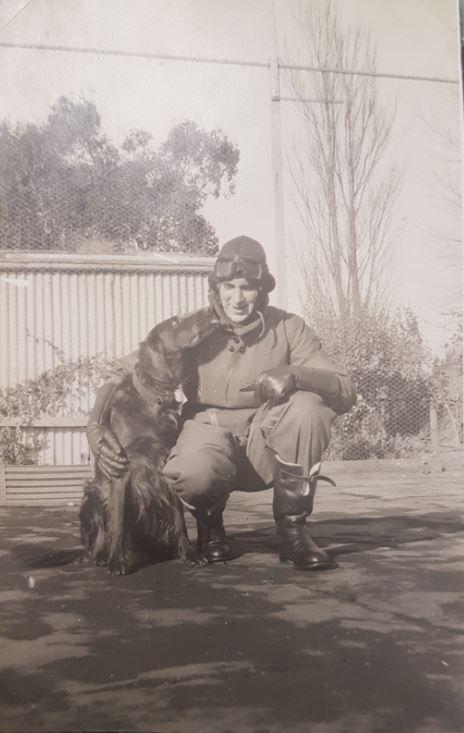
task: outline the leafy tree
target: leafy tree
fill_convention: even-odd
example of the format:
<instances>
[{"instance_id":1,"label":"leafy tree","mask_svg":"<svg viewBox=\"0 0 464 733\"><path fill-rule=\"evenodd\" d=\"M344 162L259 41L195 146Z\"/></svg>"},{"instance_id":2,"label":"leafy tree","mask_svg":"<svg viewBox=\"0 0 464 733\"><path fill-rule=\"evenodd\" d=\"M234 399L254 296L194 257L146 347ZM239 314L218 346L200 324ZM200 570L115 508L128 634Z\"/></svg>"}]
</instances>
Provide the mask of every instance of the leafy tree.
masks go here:
<instances>
[{"instance_id":1,"label":"leafy tree","mask_svg":"<svg viewBox=\"0 0 464 733\"><path fill-rule=\"evenodd\" d=\"M207 198L233 193L239 157L238 148L219 130L205 131L188 121L176 125L162 144L156 148L146 131L131 132L119 148L104 134L96 105L88 101L74 102L62 96L53 107L43 125L11 125L5 121L0 125L0 248L30 250L75 250L83 239L100 239L113 241L122 249L129 245L145 250L178 251L213 255L217 248L217 239L213 227L201 213Z\"/></svg>"}]
</instances>

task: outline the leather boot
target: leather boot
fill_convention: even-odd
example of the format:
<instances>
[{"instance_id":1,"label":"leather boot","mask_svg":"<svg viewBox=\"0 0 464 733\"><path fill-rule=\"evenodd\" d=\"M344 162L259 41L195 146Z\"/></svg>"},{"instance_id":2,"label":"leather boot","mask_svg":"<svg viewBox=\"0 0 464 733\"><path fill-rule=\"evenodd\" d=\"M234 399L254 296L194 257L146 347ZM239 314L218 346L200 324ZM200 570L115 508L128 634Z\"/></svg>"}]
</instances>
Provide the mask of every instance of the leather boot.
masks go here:
<instances>
[{"instance_id":1,"label":"leather boot","mask_svg":"<svg viewBox=\"0 0 464 733\"><path fill-rule=\"evenodd\" d=\"M219 562L224 562L233 559L235 556L230 544L227 539L223 521L223 513L224 505L219 508L215 508L210 512L195 513L197 524L197 552L210 563Z\"/></svg>"},{"instance_id":2,"label":"leather boot","mask_svg":"<svg viewBox=\"0 0 464 733\"><path fill-rule=\"evenodd\" d=\"M304 475L304 470L301 465L283 462L276 454L275 459L273 511L279 539L279 555L281 561L293 561L294 567L299 570L319 570L335 568L337 564L312 540L306 520L312 511L317 481L324 480L335 486L333 480L319 474L320 463L315 464L308 475Z\"/></svg>"}]
</instances>

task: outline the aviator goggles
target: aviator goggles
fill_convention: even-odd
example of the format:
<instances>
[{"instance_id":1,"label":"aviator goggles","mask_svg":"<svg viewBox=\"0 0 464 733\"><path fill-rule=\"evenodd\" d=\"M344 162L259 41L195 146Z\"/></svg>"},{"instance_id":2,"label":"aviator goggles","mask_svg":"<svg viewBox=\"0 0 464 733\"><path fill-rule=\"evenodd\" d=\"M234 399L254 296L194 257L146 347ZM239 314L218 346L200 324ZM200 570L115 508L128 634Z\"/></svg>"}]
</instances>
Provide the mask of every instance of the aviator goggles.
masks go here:
<instances>
[{"instance_id":1,"label":"aviator goggles","mask_svg":"<svg viewBox=\"0 0 464 733\"><path fill-rule=\"evenodd\" d=\"M214 272L217 279L230 279L240 274L249 279L256 280L262 280L267 271L264 265L256 260L242 256L236 256L232 258L221 258L216 261Z\"/></svg>"}]
</instances>

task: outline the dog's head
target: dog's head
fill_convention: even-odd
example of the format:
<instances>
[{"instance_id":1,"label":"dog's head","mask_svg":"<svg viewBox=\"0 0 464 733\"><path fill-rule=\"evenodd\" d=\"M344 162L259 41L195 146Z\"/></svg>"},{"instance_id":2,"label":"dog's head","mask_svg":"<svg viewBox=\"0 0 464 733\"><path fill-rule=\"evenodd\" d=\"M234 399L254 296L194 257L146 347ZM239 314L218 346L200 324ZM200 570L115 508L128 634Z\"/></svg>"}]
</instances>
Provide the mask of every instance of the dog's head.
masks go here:
<instances>
[{"instance_id":1,"label":"dog's head","mask_svg":"<svg viewBox=\"0 0 464 733\"><path fill-rule=\"evenodd\" d=\"M204 308L189 314L171 317L153 328L146 340L149 345L161 350L164 354L168 355L188 350L197 346L216 330L220 324L211 308Z\"/></svg>"},{"instance_id":2,"label":"dog's head","mask_svg":"<svg viewBox=\"0 0 464 733\"><path fill-rule=\"evenodd\" d=\"M182 379L187 360L186 355L207 338L221 325L211 308L205 308L186 315L172 317L155 326L141 345L139 351L139 358L136 368L136 373L153 392L157 389L173 390L178 387Z\"/></svg>"}]
</instances>

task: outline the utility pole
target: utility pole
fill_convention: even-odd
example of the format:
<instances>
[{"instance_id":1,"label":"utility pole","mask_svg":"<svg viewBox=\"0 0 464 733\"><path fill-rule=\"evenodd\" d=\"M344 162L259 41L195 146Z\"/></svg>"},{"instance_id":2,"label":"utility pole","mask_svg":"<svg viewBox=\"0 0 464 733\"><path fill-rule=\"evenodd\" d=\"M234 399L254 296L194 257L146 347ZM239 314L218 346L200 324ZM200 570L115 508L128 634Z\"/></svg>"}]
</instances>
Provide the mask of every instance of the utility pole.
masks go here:
<instances>
[{"instance_id":1,"label":"utility pole","mask_svg":"<svg viewBox=\"0 0 464 733\"><path fill-rule=\"evenodd\" d=\"M272 159L272 176L274 211L274 237L276 266L275 270L278 275L278 296L279 306L285 309L288 305L288 272L284 202L283 179L283 162L280 83L276 11L276 0L273 0L273 47L274 53L270 65L271 105L271 137Z\"/></svg>"},{"instance_id":2,"label":"utility pole","mask_svg":"<svg viewBox=\"0 0 464 733\"><path fill-rule=\"evenodd\" d=\"M275 271L278 275L278 295L279 305L284 309L288 306L287 259L287 250L286 243L283 180L283 160L282 139L281 106L279 83L279 63L278 58L274 58L270 66L271 82L271 133L273 200L274 204L274 234L276 267Z\"/></svg>"}]
</instances>

